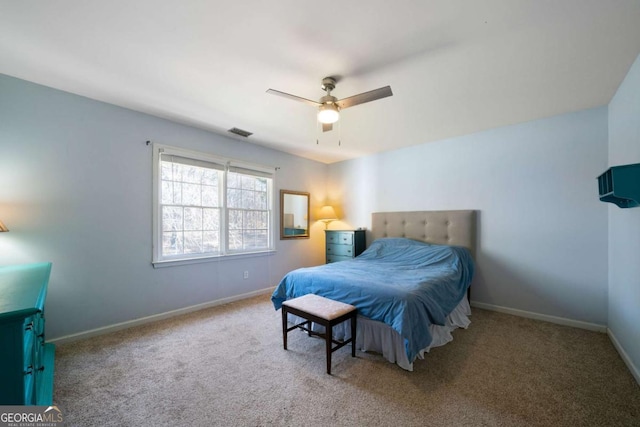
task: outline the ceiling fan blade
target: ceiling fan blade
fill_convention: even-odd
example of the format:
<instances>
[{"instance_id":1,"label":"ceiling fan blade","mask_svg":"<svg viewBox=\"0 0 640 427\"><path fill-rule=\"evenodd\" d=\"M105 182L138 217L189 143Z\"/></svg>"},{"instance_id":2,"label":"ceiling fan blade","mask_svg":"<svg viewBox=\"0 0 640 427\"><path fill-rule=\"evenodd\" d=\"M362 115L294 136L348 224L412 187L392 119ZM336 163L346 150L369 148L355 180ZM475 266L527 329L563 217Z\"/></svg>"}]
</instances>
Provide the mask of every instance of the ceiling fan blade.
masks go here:
<instances>
[{"instance_id":1,"label":"ceiling fan blade","mask_svg":"<svg viewBox=\"0 0 640 427\"><path fill-rule=\"evenodd\" d=\"M368 102L387 97L394 95L389 85L384 87L380 88L367 92L356 95L337 101L336 104L340 109L343 109Z\"/></svg>"},{"instance_id":2,"label":"ceiling fan blade","mask_svg":"<svg viewBox=\"0 0 640 427\"><path fill-rule=\"evenodd\" d=\"M333 128L333 124L329 123L324 123L323 122L322 127L323 132L331 131Z\"/></svg>"},{"instance_id":3,"label":"ceiling fan blade","mask_svg":"<svg viewBox=\"0 0 640 427\"><path fill-rule=\"evenodd\" d=\"M265 92L275 95L283 97L297 101L306 103L315 107L319 107L321 104L315 101L293 95L287 93L272 89L269 89Z\"/></svg>"}]
</instances>

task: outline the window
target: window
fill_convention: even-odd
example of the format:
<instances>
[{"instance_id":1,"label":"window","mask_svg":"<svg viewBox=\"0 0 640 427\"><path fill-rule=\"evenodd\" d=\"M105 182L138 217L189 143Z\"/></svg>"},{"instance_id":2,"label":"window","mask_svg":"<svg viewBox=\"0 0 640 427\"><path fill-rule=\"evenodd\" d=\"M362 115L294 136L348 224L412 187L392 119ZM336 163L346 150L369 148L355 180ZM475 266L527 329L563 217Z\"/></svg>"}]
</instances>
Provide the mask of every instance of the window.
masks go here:
<instances>
[{"instance_id":1,"label":"window","mask_svg":"<svg viewBox=\"0 0 640 427\"><path fill-rule=\"evenodd\" d=\"M154 144L154 246L153 263L158 264L176 261L190 261L236 254L273 251L273 201L272 190L274 169L167 146Z\"/></svg>"}]
</instances>

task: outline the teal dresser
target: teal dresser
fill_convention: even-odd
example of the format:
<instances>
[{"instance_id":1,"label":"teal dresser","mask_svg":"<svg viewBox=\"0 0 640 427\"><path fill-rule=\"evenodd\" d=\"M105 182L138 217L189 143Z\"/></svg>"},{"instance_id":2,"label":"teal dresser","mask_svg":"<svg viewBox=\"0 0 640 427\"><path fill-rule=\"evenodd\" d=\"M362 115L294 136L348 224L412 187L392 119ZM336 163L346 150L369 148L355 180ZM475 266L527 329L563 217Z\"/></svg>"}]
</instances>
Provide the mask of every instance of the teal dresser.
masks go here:
<instances>
[{"instance_id":1,"label":"teal dresser","mask_svg":"<svg viewBox=\"0 0 640 427\"><path fill-rule=\"evenodd\" d=\"M45 326L44 307L51 267L50 263L0 267L0 405L52 405L55 348L53 344L45 344Z\"/></svg>"},{"instance_id":2,"label":"teal dresser","mask_svg":"<svg viewBox=\"0 0 640 427\"><path fill-rule=\"evenodd\" d=\"M365 230L325 230L326 244L326 263L330 263L335 262L352 259L357 256L365 250Z\"/></svg>"}]
</instances>

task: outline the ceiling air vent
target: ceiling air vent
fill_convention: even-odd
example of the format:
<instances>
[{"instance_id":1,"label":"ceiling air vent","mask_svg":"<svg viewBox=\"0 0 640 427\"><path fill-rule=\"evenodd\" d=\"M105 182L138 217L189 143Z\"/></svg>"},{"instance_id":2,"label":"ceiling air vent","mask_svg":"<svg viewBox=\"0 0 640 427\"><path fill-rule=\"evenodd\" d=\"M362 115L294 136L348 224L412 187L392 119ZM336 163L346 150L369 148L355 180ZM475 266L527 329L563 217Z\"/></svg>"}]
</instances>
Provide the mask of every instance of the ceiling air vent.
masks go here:
<instances>
[{"instance_id":1,"label":"ceiling air vent","mask_svg":"<svg viewBox=\"0 0 640 427\"><path fill-rule=\"evenodd\" d=\"M252 132L248 132L248 131L234 127L230 129L229 128L228 132L241 136L246 138L247 137L253 134Z\"/></svg>"}]
</instances>

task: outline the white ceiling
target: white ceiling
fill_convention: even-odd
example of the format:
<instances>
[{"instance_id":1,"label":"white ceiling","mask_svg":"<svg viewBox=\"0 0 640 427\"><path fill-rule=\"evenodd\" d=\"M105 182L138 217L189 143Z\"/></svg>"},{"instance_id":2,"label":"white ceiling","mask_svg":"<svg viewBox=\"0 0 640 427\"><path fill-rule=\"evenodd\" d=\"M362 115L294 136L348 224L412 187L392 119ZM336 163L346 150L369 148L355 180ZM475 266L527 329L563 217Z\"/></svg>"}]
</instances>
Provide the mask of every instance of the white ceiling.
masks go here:
<instances>
[{"instance_id":1,"label":"white ceiling","mask_svg":"<svg viewBox=\"0 0 640 427\"><path fill-rule=\"evenodd\" d=\"M327 163L607 104L640 51L640 0L400 0L326 0L322 1L296 0L126 0L107 1L69 0L47 1L25 0L0 0L0 73L16 77L228 135L227 129L238 127L254 133L248 141ZM265 93L271 88L315 100L324 95L319 84L324 76L340 77L333 95L343 98L390 84L394 96L342 111L340 123L325 135L318 131L314 107Z\"/></svg>"}]
</instances>

